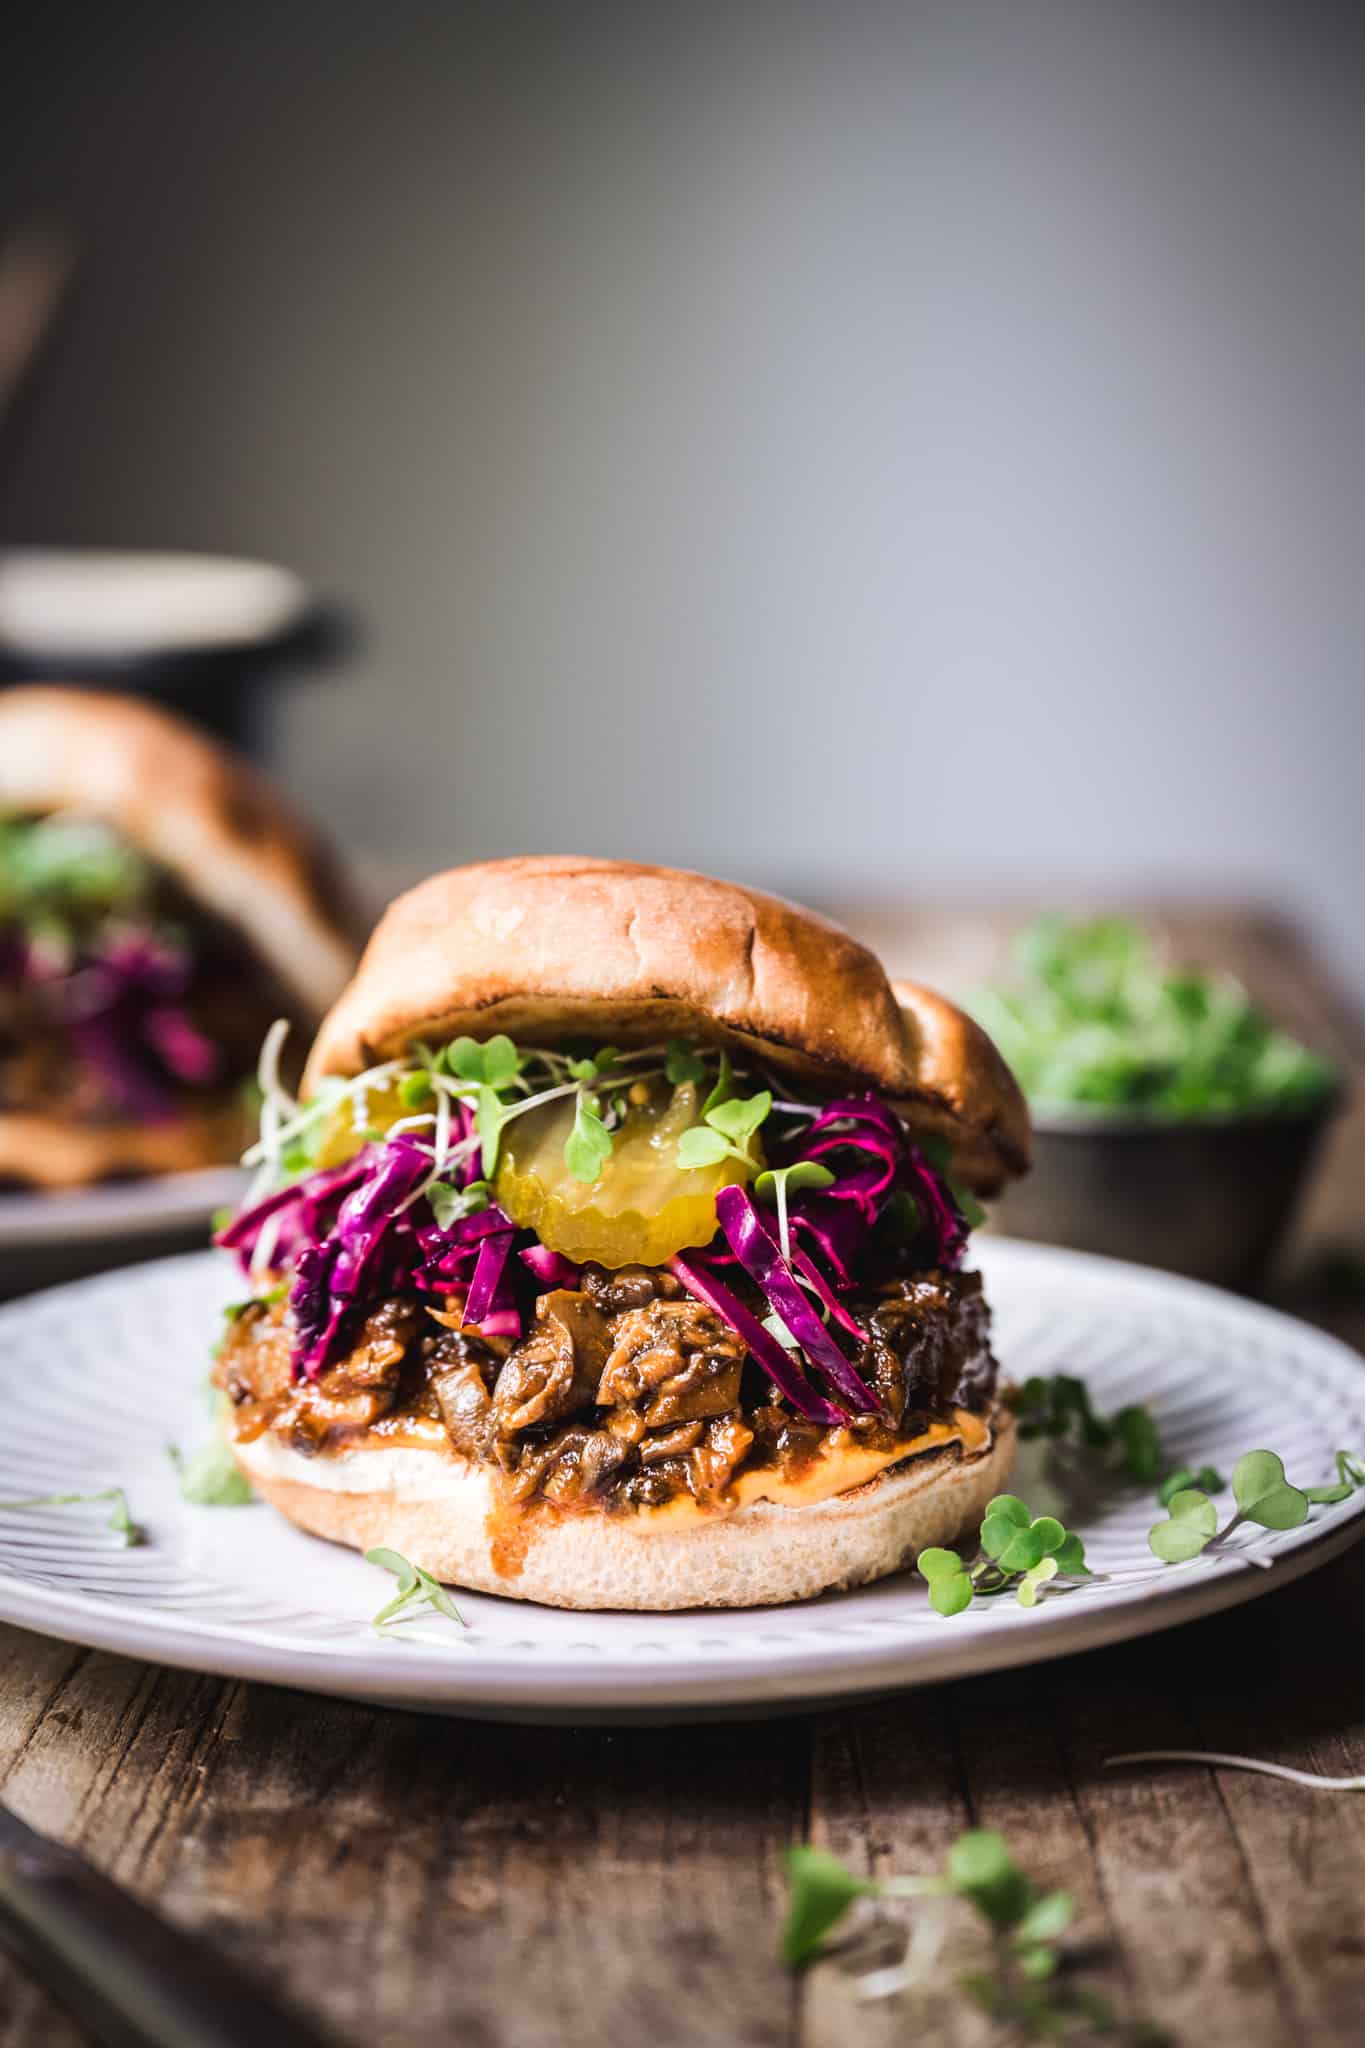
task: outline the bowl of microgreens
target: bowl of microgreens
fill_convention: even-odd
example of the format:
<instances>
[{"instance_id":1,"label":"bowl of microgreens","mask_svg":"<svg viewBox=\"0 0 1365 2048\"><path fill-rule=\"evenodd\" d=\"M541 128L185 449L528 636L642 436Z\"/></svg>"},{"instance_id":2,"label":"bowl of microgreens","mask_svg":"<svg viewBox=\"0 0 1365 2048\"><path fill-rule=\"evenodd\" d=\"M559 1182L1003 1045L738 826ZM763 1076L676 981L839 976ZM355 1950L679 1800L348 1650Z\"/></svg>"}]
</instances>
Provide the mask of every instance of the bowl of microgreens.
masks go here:
<instances>
[{"instance_id":1,"label":"bowl of microgreens","mask_svg":"<svg viewBox=\"0 0 1365 2048\"><path fill-rule=\"evenodd\" d=\"M1014 975L974 994L966 1005L996 1040L1028 1098L1035 1129L1035 1170L994 1212L993 1221L1009 1234L1132 1259L1244 1290L1264 1285L1329 1120L1342 1101L1341 1077L1330 1062L1277 1026L1229 974L1170 965L1150 932L1117 916L1076 922L1056 915L1037 919L1016 940Z\"/></svg>"}]
</instances>

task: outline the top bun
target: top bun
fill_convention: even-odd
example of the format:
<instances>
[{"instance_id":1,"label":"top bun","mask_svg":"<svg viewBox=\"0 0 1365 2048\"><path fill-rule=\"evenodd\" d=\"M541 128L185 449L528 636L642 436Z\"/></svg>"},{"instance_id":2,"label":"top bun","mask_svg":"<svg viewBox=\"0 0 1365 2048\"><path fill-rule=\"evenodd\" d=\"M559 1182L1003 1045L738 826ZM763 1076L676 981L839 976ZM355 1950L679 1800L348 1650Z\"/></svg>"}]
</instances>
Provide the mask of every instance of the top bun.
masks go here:
<instances>
[{"instance_id":1,"label":"top bun","mask_svg":"<svg viewBox=\"0 0 1365 2048\"><path fill-rule=\"evenodd\" d=\"M345 886L320 841L290 812L270 784L219 744L146 701L64 686L33 685L0 690L0 811L65 812L101 820L175 877L191 898L240 932L307 1014L320 1015L334 999L354 967L359 939L358 919Z\"/></svg>"},{"instance_id":2,"label":"top bun","mask_svg":"<svg viewBox=\"0 0 1365 2048\"><path fill-rule=\"evenodd\" d=\"M576 1036L629 1044L677 1036L718 1043L827 1093L869 1087L893 1102L913 1127L947 1139L961 1180L987 1193L1029 1163L1029 1116L1013 1078L984 1032L945 999L908 983L892 987L876 957L837 926L779 898L689 872L619 861L565 856L528 856L467 866L433 876L392 903L375 929L354 978L320 1028L306 1071L305 1092L329 1075L348 1075L401 1053L411 1042L504 1032L528 1045Z\"/></svg>"}]
</instances>

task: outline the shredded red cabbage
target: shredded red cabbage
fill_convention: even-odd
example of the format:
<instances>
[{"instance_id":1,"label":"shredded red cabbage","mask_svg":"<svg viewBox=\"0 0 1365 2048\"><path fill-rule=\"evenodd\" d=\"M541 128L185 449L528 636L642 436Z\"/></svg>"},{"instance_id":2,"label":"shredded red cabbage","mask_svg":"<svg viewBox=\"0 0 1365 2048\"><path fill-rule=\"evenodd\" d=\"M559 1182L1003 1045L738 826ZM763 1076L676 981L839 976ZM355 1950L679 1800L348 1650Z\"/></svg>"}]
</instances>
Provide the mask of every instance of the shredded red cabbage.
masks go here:
<instances>
[{"instance_id":1,"label":"shredded red cabbage","mask_svg":"<svg viewBox=\"0 0 1365 2048\"><path fill-rule=\"evenodd\" d=\"M66 1038L74 1057L96 1075L114 1106L142 1121L160 1122L175 1112L174 1086L207 1087L219 1080L223 1064L219 1048L193 1024L183 1005L193 974L193 959L186 950L139 926L125 925L105 932L88 950L51 949L40 936L10 932L0 948L0 978L39 990L56 1030Z\"/></svg>"},{"instance_id":2,"label":"shredded red cabbage","mask_svg":"<svg viewBox=\"0 0 1365 2048\"><path fill-rule=\"evenodd\" d=\"M581 1279L581 1268L566 1257L540 1244L536 1243L521 1250L519 1257L545 1289L578 1287Z\"/></svg>"},{"instance_id":3,"label":"shredded red cabbage","mask_svg":"<svg viewBox=\"0 0 1365 2048\"><path fill-rule=\"evenodd\" d=\"M798 1412L826 1427L840 1427L848 1420L845 1412L812 1389L792 1358L740 1301L698 1261L676 1255L667 1263L686 1289L714 1311L739 1336L753 1357Z\"/></svg>"},{"instance_id":4,"label":"shredded red cabbage","mask_svg":"<svg viewBox=\"0 0 1365 2048\"><path fill-rule=\"evenodd\" d=\"M515 1303L503 1285L503 1275L512 1245L514 1230L509 1228L488 1233L481 1242L462 1314L466 1323L483 1328L489 1334L510 1334L505 1328L496 1327L509 1313L515 1322ZM515 1333L520 1334L519 1321Z\"/></svg>"},{"instance_id":5,"label":"shredded red cabbage","mask_svg":"<svg viewBox=\"0 0 1365 2048\"><path fill-rule=\"evenodd\" d=\"M778 1240L745 1187L728 1185L717 1195L717 1211L721 1228L744 1269L762 1290L771 1307L813 1365L821 1371L844 1402L857 1414L884 1412L879 1401L840 1350L785 1259Z\"/></svg>"}]
</instances>

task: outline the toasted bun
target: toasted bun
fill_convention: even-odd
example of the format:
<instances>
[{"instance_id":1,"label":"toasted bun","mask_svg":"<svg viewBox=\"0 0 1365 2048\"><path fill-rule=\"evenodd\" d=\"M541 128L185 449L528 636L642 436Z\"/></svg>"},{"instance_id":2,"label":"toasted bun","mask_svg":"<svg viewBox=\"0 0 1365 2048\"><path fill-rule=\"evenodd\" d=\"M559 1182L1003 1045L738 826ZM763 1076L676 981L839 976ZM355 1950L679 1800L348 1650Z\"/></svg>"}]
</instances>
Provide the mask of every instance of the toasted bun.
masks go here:
<instances>
[{"instance_id":1,"label":"toasted bun","mask_svg":"<svg viewBox=\"0 0 1365 2048\"><path fill-rule=\"evenodd\" d=\"M851 1492L802 1507L753 1501L727 1514L650 1526L649 1512L627 1515L534 1508L524 1518L525 1548L516 1570L499 1572L487 1522L493 1498L488 1473L452 1456L421 1449L365 1448L310 1460L267 1434L235 1447L238 1463L261 1497L301 1528L355 1548L391 1547L445 1583L557 1607L643 1611L776 1605L875 1580L899 1570L927 1547L949 1543L980 1519L986 1504L1008 1479L1016 1449L1013 1417L999 1406L986 1449L967 1460L956 1445L902 1461Z\"/></svg>"},{"instance_id":2,"label":"toasted bun","mask_svg":"<svg viewBox=\"0 0 1365 2048\"><path fill-rule=\"evenodd\" d=\"M308 1015L319 1016L331 1004L355 965L360 931L348 894L323 847L262 777L211 739L145 701L69 687L34 685L0 691L0 811L71 813L101 820L173 874L191 897L239 931Z\"/></svg>"},{"instance_id":3,"label":"toasted bun","mask_svg":"<svg viewBox=\"0 0 1365 2048\"><path fill-rule=\"evenodd\" d=\"M877 958L836 925L780 899L690 872L593 858L529 856L462 867L432 877L394 902L378 923L354 979L322 1025L309 1060L305 1090L330 1074L351 1074L405 1049L414 1040L504 1032L529 1044L575 1035L629 1044L678 1035L719 1042L820 1089L870 1088L892 1100L912 1124L941 1132L952 1143L959 1175L985 1193L1028 1165L1028 1114L1012 1078L984 1033L953 1006L926 990L903 988L899 1003Z\"/></svg>"}]
</instances>

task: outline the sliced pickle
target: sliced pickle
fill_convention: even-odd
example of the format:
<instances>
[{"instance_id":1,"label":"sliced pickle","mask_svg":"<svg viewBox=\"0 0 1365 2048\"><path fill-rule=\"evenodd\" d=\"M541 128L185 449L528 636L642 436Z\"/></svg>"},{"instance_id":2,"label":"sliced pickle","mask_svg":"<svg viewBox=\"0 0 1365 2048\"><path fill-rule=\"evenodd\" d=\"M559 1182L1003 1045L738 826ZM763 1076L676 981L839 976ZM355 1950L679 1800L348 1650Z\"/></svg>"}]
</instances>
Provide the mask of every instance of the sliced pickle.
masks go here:
<instances>
[{"instance_id":1,"label":"sliced pickle","mask_svg":"<svg viewBox=\"0 0 1365 2048\"><path fill-rule=\"evenodd\" d=\"M715 1196L723 1186L749 1180L755 1170L732 1158L704 1168L682 1170L675 1157L682 1132L702 1122L696 1086L687 1082L672 1091L651 1092L645 1102L631 1104L598 1180L590 1185L575 1179L564 1160L564 1146L575 1121L572 1097L530 1112L505 1125L494 1185L496 1199L516 1224L534 1230L544 1245L578 1262L592 1260L612 1269L631 1264L659 1265L684 1248L708 1244L717 1227Z\"/></svg>"},{"instance_id":2,"label":"sliced pickle","mask_svg":"<svg viewBox=\"0 0 1365 2048\"><path fill-rule=\"evenodd\" d=\"M354 1155L376 1131L382 1133L401 1118L414 1114L401 1100L397 1083L368 1089L359 1103L350 1096L339 1101L325 1117L314 1163L319 1168L337 1166Z\"/></svg>"}]
</instances>

